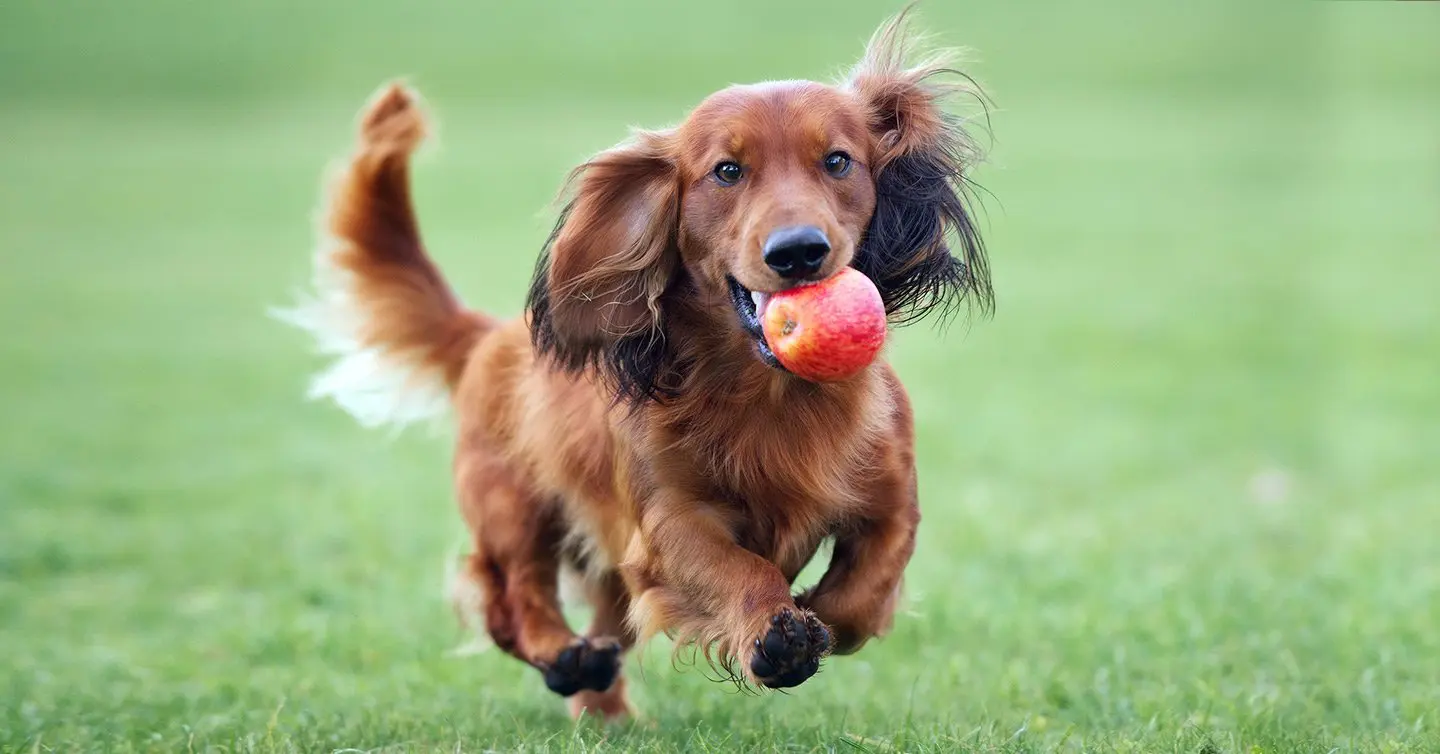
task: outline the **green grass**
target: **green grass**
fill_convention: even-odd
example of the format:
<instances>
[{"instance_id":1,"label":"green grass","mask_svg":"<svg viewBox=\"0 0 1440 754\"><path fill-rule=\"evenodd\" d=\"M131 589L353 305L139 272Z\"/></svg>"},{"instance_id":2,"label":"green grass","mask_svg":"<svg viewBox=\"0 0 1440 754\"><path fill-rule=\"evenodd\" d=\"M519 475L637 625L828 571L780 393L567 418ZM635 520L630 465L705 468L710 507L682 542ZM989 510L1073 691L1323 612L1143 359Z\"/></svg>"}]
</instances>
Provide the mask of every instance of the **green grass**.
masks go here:
<instances>
[{"instance_id":1,"label":"green grass","mask_svg":"<svg viewBox=\"0 0 1440 754\"><path fill-rule=\"evenodd\" d=\"M440 595L445 560L464 540L450 497L446 432L365 433L333 407L302 402L310 345L263 315L305 282L320 169L347 148L353 112L383 78L408 73L438 111L442 140L418 170L418 199L431 246L470 304L514 314L549 219L546 206L567 167L635 126L671 123L709 91L732 81L833 74L853 58L889 3L548 4L96 3L18 1L0 7L0 650L0 750L13 751L456 751L1440 751L1440 244L1440 59L1433 54L1440 7L1429 3L1318 3L1150 6L929 3L923 18L944 40L976 48L975 72L995 97L993 161L981 171L1000 307L995 319L941 333L921 325L899 336L893 355L917 402L924 527L909 579L910 602L894 633L786 695L742 696L696 669L673 670L661 645L631 663L646 724L613 730L573 726L536 676L498 653L450 657L464 639Z\"/></svg>"}]
</instances>

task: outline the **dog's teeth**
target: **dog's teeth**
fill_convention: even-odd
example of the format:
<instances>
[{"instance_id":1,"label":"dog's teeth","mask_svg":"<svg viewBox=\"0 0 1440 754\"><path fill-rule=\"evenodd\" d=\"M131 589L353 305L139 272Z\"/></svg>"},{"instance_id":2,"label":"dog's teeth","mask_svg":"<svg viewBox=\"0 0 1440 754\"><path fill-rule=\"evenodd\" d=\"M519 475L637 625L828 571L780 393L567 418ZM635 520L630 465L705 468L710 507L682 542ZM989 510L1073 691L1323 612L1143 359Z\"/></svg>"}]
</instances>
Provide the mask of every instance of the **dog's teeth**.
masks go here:
<instances>
[{"instance_id":1,"label":"dog's teeth","mask_svg":"<svg viewBox=\"0 0 1440 754\"><path fill-rule=\"evenodd\" d=\"M751 295L755 308L757 316L763 315L765 308L770 296L766 293L756 291L752 291Z\"/></svg>"}]
</instances>

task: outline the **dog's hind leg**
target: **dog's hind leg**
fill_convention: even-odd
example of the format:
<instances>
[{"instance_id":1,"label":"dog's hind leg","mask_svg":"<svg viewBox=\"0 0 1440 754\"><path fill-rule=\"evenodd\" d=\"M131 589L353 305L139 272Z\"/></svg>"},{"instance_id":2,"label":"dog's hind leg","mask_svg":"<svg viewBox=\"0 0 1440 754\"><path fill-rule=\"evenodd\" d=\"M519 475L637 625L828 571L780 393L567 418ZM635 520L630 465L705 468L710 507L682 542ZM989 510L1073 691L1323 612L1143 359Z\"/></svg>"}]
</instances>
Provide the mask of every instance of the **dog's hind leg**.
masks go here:
<instances>
[{"instance_id":1,"label":"dog's hind leg","mask_svg":"<svg viewBox=\"0 0 1440 754\"><path fill-rule=\"evenodd\" d=\"M636 636L625 619L629 609L629 597L622 579L614 571L603 575L587 578L585 588L587 598L595 612L585 635L594 640L616 639L624 652L633 646ZM588 690L580 692L569 698L570 713L577 718L587 714L598 716L606 720L619 720L630 716L631 711L625 689L625 678L617 677L614 684L608 689L602 691Z\"/></svg>"},{"instance_id":2,"label":"dog's hind leg","mask_svg":"<svg viewBox=\"0 0 1440 754\"><path fill-rule=\"evenodd\" d=\"M614 638L577 637L566 622L558 599L558 576L563 532L558 507L530 493L503 461L487 453L468 451L456 459L456 478L462 510L474 536L474 551L468 562L470 575L483 591L483 615L487 631L499 648L540 670L549 689L567 697L586 690L607 691L618 678L621 646Z\"/></svg>"}]
</instances>

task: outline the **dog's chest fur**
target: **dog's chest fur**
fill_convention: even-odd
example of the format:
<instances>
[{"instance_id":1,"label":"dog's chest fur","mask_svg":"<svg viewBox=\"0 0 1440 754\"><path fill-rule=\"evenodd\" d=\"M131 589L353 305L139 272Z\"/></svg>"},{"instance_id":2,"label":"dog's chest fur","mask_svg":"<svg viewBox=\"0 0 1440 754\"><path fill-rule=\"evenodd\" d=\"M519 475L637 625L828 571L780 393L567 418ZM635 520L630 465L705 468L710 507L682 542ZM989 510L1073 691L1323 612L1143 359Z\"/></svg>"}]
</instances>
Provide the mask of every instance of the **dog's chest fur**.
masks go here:
<instances>
[{"instance_id":1,"label":"dog's chest fur","mask_svg":"<svg viewBox=\"0 0 1440 754\"><path fill-rule=\"evenodd\" d=\"M657 409L652 431L643 443L654 450L649 457L666 468L658 469L660 477L681 478L729 518L739 544L771 561L792 578L811 557L825 537L834 533L865 501L865 496L884 450L879 445L887 435L895 409L879 368L844 386L817 386L791 379L776 380L763 390L707 393Z\"/></svg>"}]
</instances>

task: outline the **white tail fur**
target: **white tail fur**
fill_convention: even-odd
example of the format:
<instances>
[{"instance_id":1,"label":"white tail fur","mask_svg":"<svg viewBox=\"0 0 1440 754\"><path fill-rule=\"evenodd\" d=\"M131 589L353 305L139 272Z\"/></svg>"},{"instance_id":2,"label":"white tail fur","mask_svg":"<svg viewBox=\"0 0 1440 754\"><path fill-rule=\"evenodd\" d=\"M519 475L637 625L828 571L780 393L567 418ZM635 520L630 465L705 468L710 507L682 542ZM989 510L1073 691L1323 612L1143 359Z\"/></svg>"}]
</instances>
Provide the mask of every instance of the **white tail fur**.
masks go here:
<instances>
[{"instance_id":1,"label":"white tail fur","mask_svg":"<svg viewBox=\"0 0 1440 754\"><path fill-rule=\"evenodd\" d=\"M306 396L313 400L331 399L366 428L390 425L398 428L420 421L433 420L445 415L449 406L449 390L441 373L410 353L396 353L379 346L366 346L361 335L369 314L354 293L354 273L331 263L333 240L315 254L314 289L293 308L273 311L275 317L308 332L315 340L319 352L335 360L312 379Z\"/></svg>"}]
</instances>

